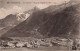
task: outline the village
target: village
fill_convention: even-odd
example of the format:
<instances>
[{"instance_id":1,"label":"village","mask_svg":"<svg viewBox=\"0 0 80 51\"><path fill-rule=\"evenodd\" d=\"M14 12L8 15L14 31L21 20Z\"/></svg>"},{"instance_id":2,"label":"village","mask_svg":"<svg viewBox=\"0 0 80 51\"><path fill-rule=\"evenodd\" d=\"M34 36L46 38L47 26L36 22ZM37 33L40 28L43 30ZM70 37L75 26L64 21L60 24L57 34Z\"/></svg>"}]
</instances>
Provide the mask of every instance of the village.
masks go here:
<instances>
[{"instance_id":1,"label":"village","mask_svg":"<svg viewBox=\"0 0 80 51\"><path fill-rule=\"evenodd\" d=\"M47 38L45 39L39 39L31 40L23 41L18 39L11 41L7 41L1 40L0 45L1 48L24 48L22 47L30 48L34 48L47 47L51 47L55 46L62 47L62 46L68 48L70 51L72 48L73 44L73 40L69 39L65 39L55 38ZM78 40L78 45L79 43L78 47L79 45L78 49L80 50L80 42Z\"/></svg>"}]
</instances>

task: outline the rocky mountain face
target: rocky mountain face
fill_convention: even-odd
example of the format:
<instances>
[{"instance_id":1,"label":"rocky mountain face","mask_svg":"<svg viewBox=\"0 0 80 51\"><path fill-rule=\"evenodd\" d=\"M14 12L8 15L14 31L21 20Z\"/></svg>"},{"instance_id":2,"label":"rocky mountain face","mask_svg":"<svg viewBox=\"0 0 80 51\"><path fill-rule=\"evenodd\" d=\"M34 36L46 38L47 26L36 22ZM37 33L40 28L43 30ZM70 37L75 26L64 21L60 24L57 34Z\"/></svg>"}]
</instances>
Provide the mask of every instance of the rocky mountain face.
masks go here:
<instances>
[{"instance_id":1,"label":"rocky mountain face","mask_svg":"<svg viewBox=\"0 0 80 51\"><path fill-rule=\"evenodd\" d=\"M39 10L35 12L31 15L29 15L31 16L27 18L29 19L27 19L15 27L9 30L8 32L1 36L12 37L34 37L38 38L53 37L60 37L71 38L75 37L73 38L78 37L75 35L79 35L79 30L80 20L79 22L80 18L80 13L79 8L80 10L79 6L80 8L80 4L66 3L66 5L64 4L56 6L51 6L42 10Z\"/></svg>"}]
</instances>

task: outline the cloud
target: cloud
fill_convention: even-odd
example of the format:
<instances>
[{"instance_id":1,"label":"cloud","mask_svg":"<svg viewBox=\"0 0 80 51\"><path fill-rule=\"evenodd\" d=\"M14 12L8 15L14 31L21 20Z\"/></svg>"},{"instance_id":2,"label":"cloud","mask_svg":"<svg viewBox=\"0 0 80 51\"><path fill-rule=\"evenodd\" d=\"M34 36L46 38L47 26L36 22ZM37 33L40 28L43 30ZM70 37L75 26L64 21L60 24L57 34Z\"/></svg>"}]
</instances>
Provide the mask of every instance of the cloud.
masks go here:
<instances>
[{"instance_id":1,"label":"cloud","mask_svg":"<svg viewBox=\"0 0 80 51\"><path fill-rule=\"evenodd\" d=\"M6 8L1 8L0 11L0 19L2 19L6 17L7 15L12 14L23 12L24 10L26 10L21 7L17 6L13 6L12 8L4 9Z\"/></svg>"}]
</instances>

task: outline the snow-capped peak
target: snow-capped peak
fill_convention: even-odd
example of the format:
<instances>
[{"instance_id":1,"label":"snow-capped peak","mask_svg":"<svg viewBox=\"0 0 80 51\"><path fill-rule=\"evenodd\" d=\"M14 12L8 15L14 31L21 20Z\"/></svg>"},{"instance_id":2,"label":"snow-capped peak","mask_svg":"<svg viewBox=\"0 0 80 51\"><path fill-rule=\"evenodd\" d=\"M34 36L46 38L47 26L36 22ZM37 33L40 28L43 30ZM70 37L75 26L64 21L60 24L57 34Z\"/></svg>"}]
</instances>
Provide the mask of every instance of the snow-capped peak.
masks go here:
<instances>
[{"instance_id":1,"label":"snow-capped peak","mask_svg":"<svg viewBox=\"0 0 80 51\"><path fill-rule=\"evenodd\" d=\"M29 13L24 14L26 13L18 13L17 16L17 20L19 21L23 21L27 19L30 15Z\"/></svg>"},{"instance_id":2,"label":"snow-capped peak","mask_svg":"<svg viewBox=\"0 0 80 51\"><path fill-rule=\"evenodd\" d=\"M38 9L39 11L39 8L35 6L36 7L34 7L31 9L27 11L22 12L17 14L17 20L20 21L26 20L32 13L37 11Z\"/></svg>"}]
</instances>

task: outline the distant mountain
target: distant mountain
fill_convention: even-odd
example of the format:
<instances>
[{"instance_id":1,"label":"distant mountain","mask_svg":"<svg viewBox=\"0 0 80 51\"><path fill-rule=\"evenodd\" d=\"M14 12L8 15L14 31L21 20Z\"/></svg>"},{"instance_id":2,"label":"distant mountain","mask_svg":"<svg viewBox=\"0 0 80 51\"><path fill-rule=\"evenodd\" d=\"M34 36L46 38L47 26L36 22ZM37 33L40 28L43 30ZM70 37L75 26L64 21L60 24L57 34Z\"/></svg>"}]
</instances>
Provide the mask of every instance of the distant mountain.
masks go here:
<instances>
[{"instance_id":1,"label":"distant mountain","mask_svg":"<svg viewBox=\"0 0 80 51\"><path fill-rule=\"evenodd\" d=\"M0 35L4 34L5 33L9 30L22 22L28 18L32 13L37 11L38 10L40 9L36 7L35 7L30 10L26 11L22 13L12 14L7 15L5 18L0 20Z\"/></svg>"},{"instance_id":2,"label":"distant mountain","mask_svg":"<svg viewBox=\"0 0 80 51\"><path fill-rule=\"evenodd\" d=\"M3 35L4 38L4 36L9 37L34 37L38 38L51 37L55 36L56 37L62 37L69 38L73 38L74 35L74 39L79 33L79 28L78 30L79 26L80 21L79 23L80 18L79 17L80 13L79 8L80 4L67 3L65 4L54 6L49 6L49 7L42 10L38 10L38 11L33 13L30 17L23 22L21 23L17 26L13 28Z\"/></svg>"},{"instance_id":3,"label":"distant mountain","mask_svg":"<svg viewBox=\"0 0 80 51\"><path fill-rule=\"evenodd\" d=\"M25 13L27 14L23 13L20 13L16 14L10 14L3 19L1 20L0 25L1 26L7 27L8 26L14 26L27 19L28 18L27 15L29 16L30 14Z\"/></svg>"},{"instance_id":4,"label":"distant mountain","mask_svg":"<svg viewBox=\"0 0 80 51\"><path fill-rule=\"evenodd\" d=\"M3 19L0 22L0 35L4 34L6 32L12 28L14 27L26 19L26 18L24 18L25 16L22 16L22 18L21 18L15 14L15 15L11 14L7 16ZM23 18L25 19L23 20ZM20 18L20 19L19 18ZM18 19L19 19L19 20Z\"/></svg>"}]
</instances>

